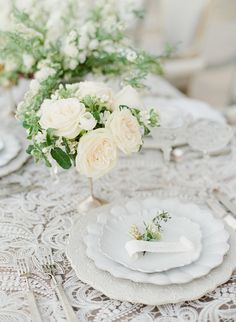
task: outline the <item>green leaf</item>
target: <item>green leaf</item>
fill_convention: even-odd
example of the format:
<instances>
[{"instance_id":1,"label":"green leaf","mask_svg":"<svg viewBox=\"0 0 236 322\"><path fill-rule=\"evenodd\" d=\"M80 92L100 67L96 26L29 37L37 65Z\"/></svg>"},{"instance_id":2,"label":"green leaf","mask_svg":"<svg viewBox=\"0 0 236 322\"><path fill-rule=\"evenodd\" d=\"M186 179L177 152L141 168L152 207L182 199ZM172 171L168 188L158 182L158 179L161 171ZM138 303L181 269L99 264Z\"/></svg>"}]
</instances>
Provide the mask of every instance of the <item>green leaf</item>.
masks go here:
<instances>
[{"instance_id":1,"label":"green leaf","mask_svg":"<svg viewBox=\"0 0 236 322\"><path fill-rule=\"evenodd\" d=\"M48 146L52 145L53 141L53 129L47 129L46 138L46 142L47 146Z\"/></svg>"},{"instance_id":2,"label":"green leaf","mask_svg":"<svg viewBox=\"0 0 236 322\"><path fill-rule=\"evenodd\" d=\"M149 134L150 132L149 128L144 125L144 134L145 136Z\"/></svg>"},{"instance_id":3,"label":"green leaf","mask_svg":"<svg viewBox=\"0 0 236 322\"><path fill-rule=\"evenodd\" d=\"M55 148L51 150L51 155L63 169L68 169L70 168L72 164L71 163L70 157L61 149L59 147L55 147Z\"/></svg>"},{"instance_id":4,"label":"green leaf","mask_svg":"<svg viewBox=\"0 0 236 322\"><path fill-rule=\"evenodd\" d=\"M63 145L64 143L65 149L67 154L70 155L70 149L66 139L63 137L62 139L63 141Z\"/></svg>"},{"instance_id":5,"label":"green leaf","mask_svg":"<svg viewBox=\"0 0 236 322\"><path fill-rule=\"evenodd\" d=\"M31 154L32 150L34 149L34 145L29 145L26 150L27 153L30 154Z\"/></svg>"},{"instance_id":6,"label":"green leaf","mask_svg":"<svg viewBox=\"0 0 236 322\"><path fill-rule=\"evenodd\" d=\"M129 109L130 108L126 105L122 105L124 104L120 105L119 106L120 111L121 110L125 108Z\"/></svg>"},{"instance_id":7,"label":"green leaf","mask_svg":"<svg viewBox=\"0 0 236 322\"><path fill-rule=\"evenodd\" d=\"M28 121L23 121L23 123L22 124L25 129L28 129L30 127L28 123L26 122Z\"/></svg>"}]
</instances>

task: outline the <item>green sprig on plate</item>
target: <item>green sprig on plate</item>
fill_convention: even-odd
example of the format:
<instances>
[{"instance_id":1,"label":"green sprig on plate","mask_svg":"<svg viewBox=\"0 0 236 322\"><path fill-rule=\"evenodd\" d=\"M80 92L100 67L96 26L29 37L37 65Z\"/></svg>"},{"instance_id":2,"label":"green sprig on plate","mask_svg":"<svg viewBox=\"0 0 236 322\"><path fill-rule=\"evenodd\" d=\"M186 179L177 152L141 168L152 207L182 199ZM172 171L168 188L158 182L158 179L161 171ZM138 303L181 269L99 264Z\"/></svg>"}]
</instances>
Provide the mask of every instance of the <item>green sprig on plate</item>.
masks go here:
<instances>
[{"instance_id":1,"label":"green sprig on plate","mask_svg":"<svg viewBox=\"0 0 236 322\"><path fill-rule=\"evenodd\" d=\"M144 222L144 231L145 232L141 233L136 225L131 225L129 233L131 237L137 240L150 241L156 241L161 239L161 232L163 231L162 226L163 221L164 223L168 221L171 217L167 211L161 211L154 217L150 223L148 223Z\"/></svg>"}]
</instances>

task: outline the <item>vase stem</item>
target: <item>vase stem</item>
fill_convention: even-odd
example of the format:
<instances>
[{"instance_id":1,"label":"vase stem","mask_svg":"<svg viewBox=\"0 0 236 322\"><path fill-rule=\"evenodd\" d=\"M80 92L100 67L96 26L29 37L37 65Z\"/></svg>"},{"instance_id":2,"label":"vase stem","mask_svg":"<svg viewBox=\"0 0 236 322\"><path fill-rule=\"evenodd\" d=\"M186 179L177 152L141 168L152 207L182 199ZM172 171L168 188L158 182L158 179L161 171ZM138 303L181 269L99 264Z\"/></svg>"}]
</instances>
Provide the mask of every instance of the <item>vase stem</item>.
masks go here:
<instances>
[{"instance_id":1,"label":"vase stem","mask_svg":"<svg viewBox=\"0 0 236 322\"><path fill-rule=\"evenodd\" d=\"M89 184L90 194L94 199L94 194L93 183L93 179L91 178L89 178Z\"/></svg>"},{"instance_id":2,"label":"vase stem","mask_svg":"<svg viewBox=\"0 0 236 322\"><path fill-rule=\"evenodd\" d=\"M80 213L84 213L88 212L88 211L103 205L108 203L107 202L107 201L97 197L94 195L93 180L92 178L88 178L89 184L89 192L90 192L89 196L85 199L78 205L78 209Z\"/></svg>"}]
</instances>

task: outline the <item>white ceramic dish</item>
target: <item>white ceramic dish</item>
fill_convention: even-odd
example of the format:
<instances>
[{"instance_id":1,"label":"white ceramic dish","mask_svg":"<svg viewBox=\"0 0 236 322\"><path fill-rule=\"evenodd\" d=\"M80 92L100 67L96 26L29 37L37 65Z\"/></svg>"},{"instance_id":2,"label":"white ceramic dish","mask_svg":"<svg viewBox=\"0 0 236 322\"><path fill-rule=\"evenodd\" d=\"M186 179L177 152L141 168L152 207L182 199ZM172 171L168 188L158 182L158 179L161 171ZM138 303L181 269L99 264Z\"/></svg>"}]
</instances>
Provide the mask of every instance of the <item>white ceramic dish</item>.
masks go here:
<instances>
[{"instance_id":1,"label":"white ceramic dish","mask_svg":"<svg viewBox=\"0 0 236 322\"><path fill-rule=\"evenodd\" d=\"M106 272L97 268L92 260L87 257L86 252L86 248L83 242L86 231L88 225L94 222L94 218L98 212L109 211L110 205L96 210L85 215L81 215L77 217L77 221L72 226L69 238L66 252L71 264L80 280L90 285L107 296L122 301L127 301L135 303L140 303L148 305L161 305L169 303L175 303L185 301L195 300L214 290L218 286L226 282L230 277L236 266L236 234L232 229L228 228L227 229L231 236L229 241L230 248L221 265L211 271L210 278L207 276L194 280L189 283L181 285L174 285L162 286L144 283L145 284L135 283L129 280L117 278Z\"/></svg>"},{"instance_id":2,"label":"white ceramic dish","mask_svg":"<svg viewBox=\"0 0 236 322\"><path fill-rule=\"evenodd\" d=\"M0 149L0 167L2 167L6 165L18 155L21 150L21 145L19 141L16 136L4 132L1 136L1 139L3 143L3 148L2 150ZM0 147L1 147L1 141L0 143Z\"/></svg>"},{"instance_id":3,"label":"white ceramic dish","mask_svg":"<svg viewBox=\"0 0 236 322\"><path fill-rule=\"evenodd\" d=\"M0 137L0 153L4 148L4 143L2 139Z\"/></svg>"},{"instance_id":4,"label":"white ceramic dish","mask_svg":"<svg viewBox=\"0 0 236 322\"><path fill-rule=\"evenodd\" d=\"M16 121L11 120L11 121L3 126L0 131L0 136L2 140L7 134L8 136L9 130L10 129L11 129L10 133L17 141L17 142L15 147L19 149L15 156L11 158L8 162L4 161L5 165L1 166L0 167L0 177L6 176L22 167L23 164L29 159L29 155L26 153L26 149L28 145L25 132L19 125ZM9 144L8 140L6 143L6 148L4 145L4 149L0 152L0 159L4 152L6 151L5 150ZM5 145L5 141L4 139L4 143ZM10 147L8 148L12 148L14 147Z\"/></svg>"},{"instance_id":5,"label":"white ceramic dish","mask_svg":"<svg viewBox=\"0 0 236 322\"><path fill-rule=\"evenodd\" d=\"M176 199L172 199L160 200L156 198L149 198L141 202L135 201L127 203L125 207L120 207L120 213L128 211L132 215L135 211L141 213L142 207L148 208L157 207L167 210L171 213L173 212L181 217L187 217L200 225L202 232L202 251L198 260L192 264L162 272L149 274L132 270L110 259L100 252L99 241L102 231L102 223L89 224L89 231L84 240L87 245L87 256L93 260L99 269L107 271L116 277L121 278L128 279L135 282L148 283L159 285L178 284L187 283L195 279L206 275L214 268L221 264L225 255L229 248L227 241L229 237L228 233L225 231L223 222L214 218L210 211L204 210L193 204L184 204ZM101 211L103 215L99 217L100 221L103 219L105 221L106 216L119 209L117 207L111 206Z\"/></svg>"},{"instance_id":6,"label":"white ceramic dish","mask_svg":"<svg viewBox=\"0 0 236 322\"><path fill-rule=\"evenodd\" d=\"M140 256L135 260L129 256L125 248L126 243L130 240L129 229L132 224L136 224L141 232L143 229L143 221L149 223L154 218L158 211L158 209L154 208L149 210L143 209L143 211L132 215L120 215L119 206L117 209L116 216L114 213L116 208L112 209L113 213L105 217L106 221L104 225L102 225L102 230L99 241L100 248L100 252L110 259L127 267L133 270L149 273L166 271L170 269L187 265L196 260L200 255L202 246L201 243L201 238L202 234L199 225L186 218L177 216L170 214L172 218L166 223L162 223L163 232L161 242L178 242L181 236L185 237L193 243L194 248L186 252L178 253L146 253L145 256Z\"/></svg>"}]
</instances>

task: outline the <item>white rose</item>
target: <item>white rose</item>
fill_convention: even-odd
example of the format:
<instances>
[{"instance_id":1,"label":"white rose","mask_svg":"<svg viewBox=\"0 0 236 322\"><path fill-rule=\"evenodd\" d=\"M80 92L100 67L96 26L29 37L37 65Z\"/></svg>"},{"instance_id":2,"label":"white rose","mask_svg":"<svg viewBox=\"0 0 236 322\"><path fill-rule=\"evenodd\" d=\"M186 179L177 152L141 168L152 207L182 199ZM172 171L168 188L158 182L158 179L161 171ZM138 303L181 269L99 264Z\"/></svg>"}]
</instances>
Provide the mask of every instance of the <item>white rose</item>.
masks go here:
<instances>
[{"instance_id":1,"label":"white rose","mask_svg":"<svg viewBox=\"0 0 236 322\"><path fill-rule=\"evenodd\" d=\"M102 128L90 132L84 135L80 140L78 145L76 161L76 169L82 174L88 177L96 178L100 177L111 170L115 166L117 159L117 149L111 133L109 130Z\"/></svg>"},{"instance_id":2,"label":"white rose","mask_svg":"<svg viewBox=\"0 0 236 322\"><path fill-rule=\"evenodd\" d=\"M81 129L88 131L92 130L96 125L97 123L96 119L95 119L91 113L87 112L82 115L81 114L80 121L80 125Z\"/></svg>"},{"instance_id":3,"label":"white rose","mask_svg":"<svg viewBox=\"0 0 236 322\"><path fill-rule=\"evenodd\" d=\"M126 154L129 154L133 152L137 152L142 144L142 137L139 124L137 120L128 109L122 109L121 111L117 110L112 113L106 124L106 128L110 129L112 133L114 139L119 149Z\"/></svg>"},{"instance_id":4,"label":"white rose","mask_svg":"<svg viewBox=\"0 0 236 322\"><path fill-rule=\"evenodd\" d=\"M81 82L79 83L79 87L78 94L80 98L82 98L86 96L94 96L102 100L106 103L107 103L108 107L110 107L114 104L113 103L114 98L112 89L110 88L105 84L101 82L85 81L86 82Z\"/></svg>"},{"instance_id":5,"label":"white rose","mask_svg":"<svg viewBox=\"0 0 236 322\"><path fill-rule=\"evenodd\" d=\"M66 99L62 99L53 101L53 100L46 99L41 106L40 111L40 118L39 122L42 128L45 129L51 128L55 130L55 135L64 137L69 139L73 139L79 134L81 130L80 123L81 117L85 112L85 107L78 99L74 98L68 98Z\"/></svg>"},{"instance_id":6,"label":"white rose","mask_svg":"<svg viewBox=\"0 0 236 322\"><path fill-rule=\"evenodd\" d=\"M142 103L140 97L138 93L134 88L129 85L125 87L122 90L116 94L114 102L114 106L115 108L119 108L120 105L125 105L131 108L141 108L143 104Z\"/></svg>"}]
</instances>

